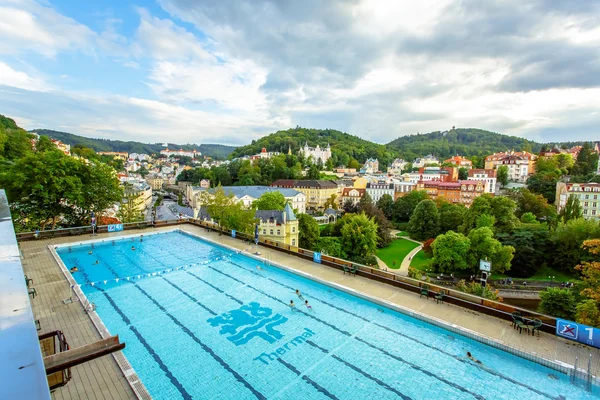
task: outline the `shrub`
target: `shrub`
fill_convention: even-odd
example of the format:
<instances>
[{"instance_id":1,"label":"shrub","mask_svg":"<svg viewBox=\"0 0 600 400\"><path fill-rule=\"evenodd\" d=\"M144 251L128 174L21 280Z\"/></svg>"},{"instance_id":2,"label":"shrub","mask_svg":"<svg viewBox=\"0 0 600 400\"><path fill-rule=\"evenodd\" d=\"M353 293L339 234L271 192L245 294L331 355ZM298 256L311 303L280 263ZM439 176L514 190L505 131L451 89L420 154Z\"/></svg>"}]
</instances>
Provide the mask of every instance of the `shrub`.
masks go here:
<instances>
[{"instance_id":1,"label":"shrub","mask_svg":"<svg viewBox=\"0 0 600 400\"><path fill-rule=\"evenodd\" d=\"M550 287L545 290L540 292L541 301L538 309L543 313L557 317L572 320L575 313L575 306L576 302L575 297L572 291L568 289L554 288Z\"/></svg>"},{"instance_id":2,"label":"shrub","mask_svg":"<svg viewBox=\"0 0 600 400\"><path fill-rule=\"evenodd\" d=\"M502 300L498 295L498 290L494 290L489 284L484 287L479 283L475 282L466 283L465 280L461 280L457 283L456 288L460 291L471 294L491 300Z\"/></svg>"},{"instance_id":3,"label":"shrub","mask_svg":"<svg viewBox=\"0 0 600 400\"><path fill-rule=\"evenodd\" d=\"M427 239L423 244L423 250L427 255L431 257L433 256L433 252L432 245L435 240L434 238L429 238L431 239Z\"/></svg>"},{"instance_id":4,"label":"shrub","mask_svg":"<svg viewBox=\"0 0 600 400\"><path fill-rule=\"evenodd\" d=\"M409 267L408 270L408 276L411 278L416 279L420 279L422 275L422 273L421 271L416 269L417 268Z\"/></svg>"},{"instance_id":5,"label":"shrub","mask_svg":"<svg viewBox=\"0 0 600 400\"><path fill-rule=\"evenodd\" d=\"M356 256L352 256L350 260L356 263L361 264L368 266L376 266L378 265L376 257L373 255L366 256L358 255L354 255Z\"/></svg>"}]
</instances>

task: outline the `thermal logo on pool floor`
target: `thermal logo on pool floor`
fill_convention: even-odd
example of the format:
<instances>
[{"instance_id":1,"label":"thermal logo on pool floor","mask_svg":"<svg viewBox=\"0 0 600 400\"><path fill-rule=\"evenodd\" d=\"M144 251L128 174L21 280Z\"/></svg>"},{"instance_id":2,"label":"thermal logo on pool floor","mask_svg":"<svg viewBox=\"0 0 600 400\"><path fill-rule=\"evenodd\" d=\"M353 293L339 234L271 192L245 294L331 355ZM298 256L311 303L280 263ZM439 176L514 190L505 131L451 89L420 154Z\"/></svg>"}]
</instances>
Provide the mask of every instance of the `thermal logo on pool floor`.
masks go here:
<instances>
[{"instance_id":1,"label":"thermal logo on pool floor","mask_svg":"<svg viewBox=\"0 0 600 400\"><path fill-rule=\"evenodd\" d=\"M227 339L237 346L248 343L252 339L256 337L260 338L271 344L284 337L275 327L284 323L289 319L277 313L273 313L273 310L267 307L262 307L255 301L236 309L207 320L212 326L221 326L219 334L228 335Z\"/></svg>"}]
</instances>

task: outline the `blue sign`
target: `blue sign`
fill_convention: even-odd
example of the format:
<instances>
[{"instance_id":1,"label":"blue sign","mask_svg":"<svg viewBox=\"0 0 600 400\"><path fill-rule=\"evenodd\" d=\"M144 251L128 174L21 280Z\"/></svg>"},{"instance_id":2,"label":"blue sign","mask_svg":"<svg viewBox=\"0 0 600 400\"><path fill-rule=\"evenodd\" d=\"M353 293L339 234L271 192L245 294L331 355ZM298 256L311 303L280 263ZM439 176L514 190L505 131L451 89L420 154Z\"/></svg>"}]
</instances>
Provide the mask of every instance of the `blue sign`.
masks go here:
<instances>
[{"instance_id":1,"label":"blue sign","mask_svg":"<svg viewBox=\"0 0 600 400\"><path fill-rule=\"evenodd\" d=\"M274 313L272 309L260 306L258 302L252 302L246 305L243 305L239 308L208 319L207 322L215 327L220 326L220 335L227 335L227 339L237 346L248 343L252 338L259 338L271 344L284 337L275 327L284 323L289 319L277 313Z\"/></svg>"},{"instance_id":2,"label":"blue sign","mask_svg":"<svg viewBox=\"0 0 600 400\"><path fill-rule=\"evenodd\" d=\"M316 263L321 263L321 253L319 252L313 252L313 261Z\"/></svg>"},{"instance_id":3,"label":"blue sign","mask_svg":"<svg viewBox=\"0 0 600 400\"><path fill-rule=\"evenodd\" d=\"M115 232L122 231L123 229L123 224L111 224L109 225L108 226L108 232Z\"/></svg>"},{"instance_id":4,"label":"blue sign","mask_svg":"<svg viewBox=\"0 0 600 400\"><path fill-rule=\"evenodd\" d=\"M232 238L235 238L236 236L236 230L232 230L231 234Z\"/></svg>"},{"instance_id":5,"label":"blue sign","mask_svg":"<svg viewBox=\"0 0 600 400\"><path fill-rule=\"evenodd\" d=\"M577 323L572 321L557 319L556 331L556 335L582 343L593 347L600 348L600 329Z\"/></svg>"}]
</instances>

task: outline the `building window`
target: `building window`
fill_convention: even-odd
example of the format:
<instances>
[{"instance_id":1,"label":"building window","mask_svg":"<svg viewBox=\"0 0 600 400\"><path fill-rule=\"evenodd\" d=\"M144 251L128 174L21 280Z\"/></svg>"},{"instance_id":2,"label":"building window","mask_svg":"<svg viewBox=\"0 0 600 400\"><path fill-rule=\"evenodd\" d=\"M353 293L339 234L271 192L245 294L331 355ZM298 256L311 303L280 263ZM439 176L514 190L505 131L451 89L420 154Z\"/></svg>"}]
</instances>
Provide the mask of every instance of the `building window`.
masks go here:
<instances>
[{"instance_id":1,"label":"building window","mask_svg":"<svg viewBox=\"0 0 600 400\"><path fill-rule=\"evenodd\" d=\"M292 233L295 233L295 227L292 227Z\"/></svg>"},{"instance_id":2,"label":"building window","mask_svg":"<svg viewBox=\"0 0 600 400\"><path fill-rule=\"evenodd\" d=\"M266 234L266 229L263 229L263 234Z\"/></svg>"},{"instance_id":3,"label":"building window","mask_svg":"<svg viewBox=\"0 0 600 400\"><path fill-rule=\"evenodd\" d=\"M281 234L279 228L277 231L277 235L280 235Z\"/></svg>"},{"instance_id":4,"label":"building window","mask_svg":"<svg viewBox=\"0 0 600 400\"><path fill-rule=\"evenodd\" d=\"M273 235L273 229L270 229L270 235Z\"/></svg>"}]
</instances>

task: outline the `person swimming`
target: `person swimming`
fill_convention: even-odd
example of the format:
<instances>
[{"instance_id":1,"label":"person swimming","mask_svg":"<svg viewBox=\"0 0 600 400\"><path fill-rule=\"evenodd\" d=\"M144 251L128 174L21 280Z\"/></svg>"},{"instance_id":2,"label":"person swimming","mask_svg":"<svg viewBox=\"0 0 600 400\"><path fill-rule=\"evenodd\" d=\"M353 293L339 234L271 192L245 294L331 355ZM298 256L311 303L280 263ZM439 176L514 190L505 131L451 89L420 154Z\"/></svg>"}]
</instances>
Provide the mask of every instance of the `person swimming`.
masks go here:
<instances>
[{"instance_id":1,"label":"person swimming","mask_svg":"<svg viewBox=\"0 0 600 400\"><path fill-rule=\"evenodd\" d=\"M290 300L290 304L289 305L293 313L295 310L295 305L293 301L294 300Z\"/></svg>"},{"instance_id":2,"label":"person swimming","mask_svg":"<svg viewBox=\"0 0 600 400\"><path fill-rule=\"evenodd\" d=\"M95 264L99 264L99 260L97 260L96 259Z\"/></svg>"},{"instance_id":3,"label":"person swimming","mask_svg":"<svg viewBox=\"0 0 600 400\"><path fill-rule=\"evenodd\" d=\"M262 272L263 268L259 265L256 265L256 269L259 270L261 270Z\"/></svg>"},{"instance_id":4,"label":"person swimming","mask_svg":"<svg viewBox=\"0 0 600 400\"><path fill-rule=\"evenodd\" d=\"M78 268L75 266L76 267L72 267L70 270L71 273L76 272L78 272Z\"/></svg>"},{"instance_id":5,"label":"person swimming","mask_svg":"<svg viewBox=\"0 0 600 400\"><path fill-rule=\"evenodd\" d=\"M131 249L133 251L137 250L136 249L135 246L132 246Z\"/></svg>"},{"instance_id":6,"label":"person swimming","mask_svg":"<svg viewBox=\"0 0 600 400\"><path fill-rule=\"evenodd\" d=\"M304 299L302 295L299 290L300 289L296 289L295 292L299 299L300 298L301 300L305 300Z\"/></svg>"},{"instance_id":7,"label":"person swimming","mask_svg":"<svg viewBox=\"0 0 600 400\"><path fill-rule=\"evenodd\" d=\"M475 362L479 364L482 364L480 360L478 360L472 356L473 355L469 352L466 353L468 358Z\"/></svg>"},{"instance_id":8,"label":"person swimming","mask_svg":"<svg viewBox=\"0 0 600 400\"><path fill-rule=\"evenodd\" d=\"M91 250L87 253L90 255L94 254L93 253L93 251Z\"/></svg>"},{"instance_id":9,"label":"person swimming","mask_svg":"<svg viewBox=\"0 0 600 400\"><path fill-rule=\"evenodd\" d=\"M308 302L308 300L305 300L305 305L307 308L309 310L313 312L315 311L313 310L311 305Z\"/></svg>"}]
</instances>

